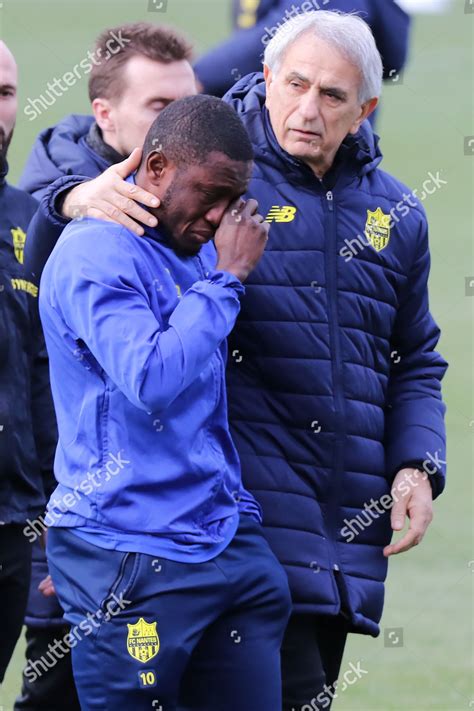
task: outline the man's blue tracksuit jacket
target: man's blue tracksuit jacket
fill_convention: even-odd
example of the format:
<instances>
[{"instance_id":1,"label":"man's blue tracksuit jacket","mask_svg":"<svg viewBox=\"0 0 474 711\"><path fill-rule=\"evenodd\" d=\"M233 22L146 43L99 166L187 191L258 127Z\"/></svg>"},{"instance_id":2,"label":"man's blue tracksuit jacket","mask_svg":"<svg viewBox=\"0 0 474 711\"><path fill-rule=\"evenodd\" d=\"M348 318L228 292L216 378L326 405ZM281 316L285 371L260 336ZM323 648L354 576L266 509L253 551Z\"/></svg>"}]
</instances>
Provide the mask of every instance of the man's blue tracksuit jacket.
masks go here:
<instances>
[{"instance_id":1,"label":"man's blue tracksuit jacket","mask_svg":"<svg viewBox=\"0 0 474 711\"><path fill-rule=\"evenodd\" d=\"M409 208L403 198L410 190L379 168L382 156L369 124L343 143L331 171L321 183L307 167L284 152L275 139L264 104L265 92L261 74L243 78L224 99L235 107L249 131L256 154L256 163L248 194L260 202L260 211L272 220L269 242L262 260L247 281L240 314L230 339L227 375L231 430L242 464L244 483L262 505L266 535L288 574L296 610L333 615L346 606L356 631L376 635L382 611L387 562L381 551L391 538L389 513L370 517L363 505L387 495L396 472L404 466L430 462L430 480L435 496L443 490L445 453L444 407L439 388L447 363L435 352L439 331L429 312L427 285L429 262L427 221L420 202ZM65 225L54 211L56 194L74 179L66 176L46 191L39 215L49 229L37 229L32 241L45 244ZM346 526L358 516L371 522L349 542ZM29 179L40 178L31 169ZM77 135L70 150L77 150ZM386 227L391 211L394 218Z\"/></svg>"},{"instance_id":2,"label":"man's blue tracksuit jacket","mask_svg":"<svg viewBox=\"0 0 474 711\"><path fill-rule=\"evenodd\" d=\"M213 243L207 243L194 258L178 256L161 230L148 230L143 239L114 223L86 219L73 222L64 230L42 274L40 294L40 312L50 360L51 385L58 422L59 438L54 467L58 485L48 505L48 525L72 527L85 539L104 548L148 554L183 562L201 563L218 555L229 543L237 529L240 511L260 518L259 506L241 486L240 463L229 433L225 384L226 338L240 309L239 296L245 289L233 274L215 271L216 253Z\"/></svg>"}]
</instances>

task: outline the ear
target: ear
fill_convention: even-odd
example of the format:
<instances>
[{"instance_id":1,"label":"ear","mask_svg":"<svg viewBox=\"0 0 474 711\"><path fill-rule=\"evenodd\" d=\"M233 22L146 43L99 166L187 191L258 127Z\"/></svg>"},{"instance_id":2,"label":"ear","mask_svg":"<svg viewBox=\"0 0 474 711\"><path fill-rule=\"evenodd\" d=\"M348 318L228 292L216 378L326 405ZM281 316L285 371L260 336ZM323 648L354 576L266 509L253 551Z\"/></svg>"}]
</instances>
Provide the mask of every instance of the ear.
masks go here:
<instances>
[{"instance_id":1,"label":"ear","mask_svg":"<svg viewBox=\"0 0 474 711\"><path fill-rule=\"evenodd\" d=\"M351 134L356 134L364 120L368 118L372 114L376 107L378 103L378 98L373 98L361 105L361 109L360 113L358 117L354 122L349 132Z\"/></svg>"},{"instance_id":2,"label":"ear","mask_svg":"<svg viewBox=\"0 0 474 711\"><path fill-rule=\"evenodd\" d=\"M106 132L110 132L115 130L114 122L111 116L112 107L108 99L101 98L95 98L92 103L92 109L96 122L101 130Z\"/></svg>"},{"instance_id":3,"label":"ear","mask_svg":"<svg viewBox=\"0 0 474 711\"><path fill-rule=\"evenodd\" d=\"M274 75L272 71L268 66L269 65L264 64L263 71L265 81L266 85L266 94L267 100L266 98L267 101L271 93L271 86L273 81Z\"/></svg>"},{"instance_id":4,"label":"ear","mask_svg":"<svg viewBox=\"0 0 474 711\"><path fill-rule=\"evenodd\" d=\"M160 150L154 150L148 154L145 163L146 176L151 185L158 186L162 184L167 174L171 168L170 162L162 151L160 146Z\"/></svg>"}]
</instances>

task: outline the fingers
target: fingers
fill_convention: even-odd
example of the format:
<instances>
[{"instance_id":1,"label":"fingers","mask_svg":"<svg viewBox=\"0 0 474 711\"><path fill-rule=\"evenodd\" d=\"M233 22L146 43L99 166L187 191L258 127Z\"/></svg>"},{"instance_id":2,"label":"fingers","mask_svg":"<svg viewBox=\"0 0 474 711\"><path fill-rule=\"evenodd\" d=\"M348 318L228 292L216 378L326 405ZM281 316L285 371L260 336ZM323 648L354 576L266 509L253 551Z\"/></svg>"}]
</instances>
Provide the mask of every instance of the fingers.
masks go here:
<instances>
[{"instance_id":1,"label":"fingers","mask_svg":"<svg viewBox=\"0 0 474 711\"><path fill-rule=\"evenodd\" d=\"M241 198L231 204L228 209L232 217L236 218L239 223L242 219L242 217L249 217L258 224L264 224L265 218L257 212L258 208L258 202L254 199L250 199L245 201ZM269 224L266 228L266 232L268 235Z\"/></svg>"},{"instance_id":2,"label":"fingers","mask_svg":"<svg viewBox=\"0 0 474 711\"><path fill-rule=\"evenodd\" d=\"M398 541L388 546L384 549L384 556L388 556L404 552L419 544L423 538L429 525L433 518L433 513L431 504L427 502L416 505L411 505L408 514L410 517L410 524L409 529L405 535Z\"/></svg>"},{"instance_id":3,"label":"fingers","mask_svg":"<svg viewBox=\"0 0 474 711\"><path fill-rule=\"evenodd\" d=\"M115 191L111 197L114 206L135 220L153 227L158 224L158 219L148 211L141 207L138 203L149 205L151 207L157 207L160 202L157 197L137 186L123 181L118 181L115 186Z\"/></svg>"},{"instance_id":4,"label":"fingers","mask_svg":"<svg viewBox=\"0 0 474 711\"><path fill-rule=\"evenodd\" d=\"M112 167L118 176L122 178L126 178L131 173L139 167L142 155L142 150L139 146L132 151L132 152L128 158Z\"/></svg>"},{"instance_id":5,"label":"fingers","mask_svg":"<svg viewBox=\"0 0 474 711\"><path fill-rule=\"evenodd\" d=\"M414 526L410 526L410 527L406 534L397 542L386 547L383 552L386 557L407 551L420 543L424 535L424 531Z\"/></svg>"},{"instance_id":6,"label":"fingers","mask_svg":"<svg viewBox=\"0 0 474 711\"><path fill-rule=\"evenodd\" d=\"M244 207L243 208L242 213L248 216L251 216L256 214L258 209L258 204L257 200L253 199L249 199L244 203Z\"/></svg>"},{"instance_id":7,"label":"fingers","mask_svg":"<svg viewBox=\"0 0 474 711\"><path fill-rule=\"evenodd\" d=\"M123 180L116 183L118 191L122 195L135 201L150 207L158 207L160 204L160 200L153 194L134 184L129 183Z\"/></svg>"},{"instance_id":8,"label":"fingers","mask_svg":"<svg viewBox=\"0 0 474 711\"><path fill-rule=\"evenodd\" d=\"M121 225L139 236L144 235L144 230L142 226L136 222L120 209L113 204L104 200L97 200L94 206L89 208L87 212L88 216L94 218L116 223Z\"/></svg>"},{"instance_id":9,"label":"fingers","mask_svg":"<svg viewBox=\"0 0 474 711\"><path fill-rule=\"evenodd\" d=\"M398 531L403 529L407 512L407 505L408 501L407 498L400 498L394 497L394 503L391 512L391 526L394 531Z\"/></svg>"},{"instance_id":10,"label":"fingers","mask_svg":"<svg viewBox=\"0 0 474 711\"><path fill-rule=\"evenodd\" d=\"M55 590L54 585L52 579L49 574L45 579L42 580L38 586L38 590L46 597L49 597L55 595Z\"/></svg>"}]
</instances>

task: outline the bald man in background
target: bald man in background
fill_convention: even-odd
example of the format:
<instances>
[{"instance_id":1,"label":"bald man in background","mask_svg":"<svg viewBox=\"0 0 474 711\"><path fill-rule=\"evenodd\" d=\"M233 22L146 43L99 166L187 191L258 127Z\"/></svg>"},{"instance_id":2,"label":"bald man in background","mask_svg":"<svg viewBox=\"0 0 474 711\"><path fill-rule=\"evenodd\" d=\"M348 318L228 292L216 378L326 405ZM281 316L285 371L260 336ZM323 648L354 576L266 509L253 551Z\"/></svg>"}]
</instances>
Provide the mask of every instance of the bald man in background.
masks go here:
<instances>
[{"instance_id":1,"label":"bald man in background","mask_svg":"<svg viewBox=\"0 0 474 711\"><path fill-rule=\"evenodd\" d=\"M43 512L46 499L54 485L52 466L57 433L49 385L48 365L38 313L37 302L38 288L26 278L23 266L23 251L28 225L38 205L30 195L7 184L5 178L8 171L6 156L12 137L17 113L17 67L13 55L4 43L0 41L0 628L3 634L0 649L0 683L3 679L21 631L27 602L31 569L31 545L22 531L28 519L33 519Z\"/></svg>"}]
</instances>

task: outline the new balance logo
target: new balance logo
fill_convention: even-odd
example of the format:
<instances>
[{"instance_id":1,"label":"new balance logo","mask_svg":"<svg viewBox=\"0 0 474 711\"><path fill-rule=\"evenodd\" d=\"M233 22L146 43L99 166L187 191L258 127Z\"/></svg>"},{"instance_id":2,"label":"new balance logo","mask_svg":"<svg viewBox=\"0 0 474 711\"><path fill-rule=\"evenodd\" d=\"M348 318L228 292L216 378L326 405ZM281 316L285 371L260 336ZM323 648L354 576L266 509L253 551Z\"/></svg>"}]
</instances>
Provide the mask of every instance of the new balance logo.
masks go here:
<instances>
[{"instance_id":1,"label":"new balance logo","mask_svg":"<svg viewBox=\"0 0 474 711\"><path fill-rule=\"evenodd\" d=\"M269 211L265 221L268 222L287 223L293 221L295 217L296 212L296 208L291 206L272 206Z\"/></svg>"}]
</instances>

